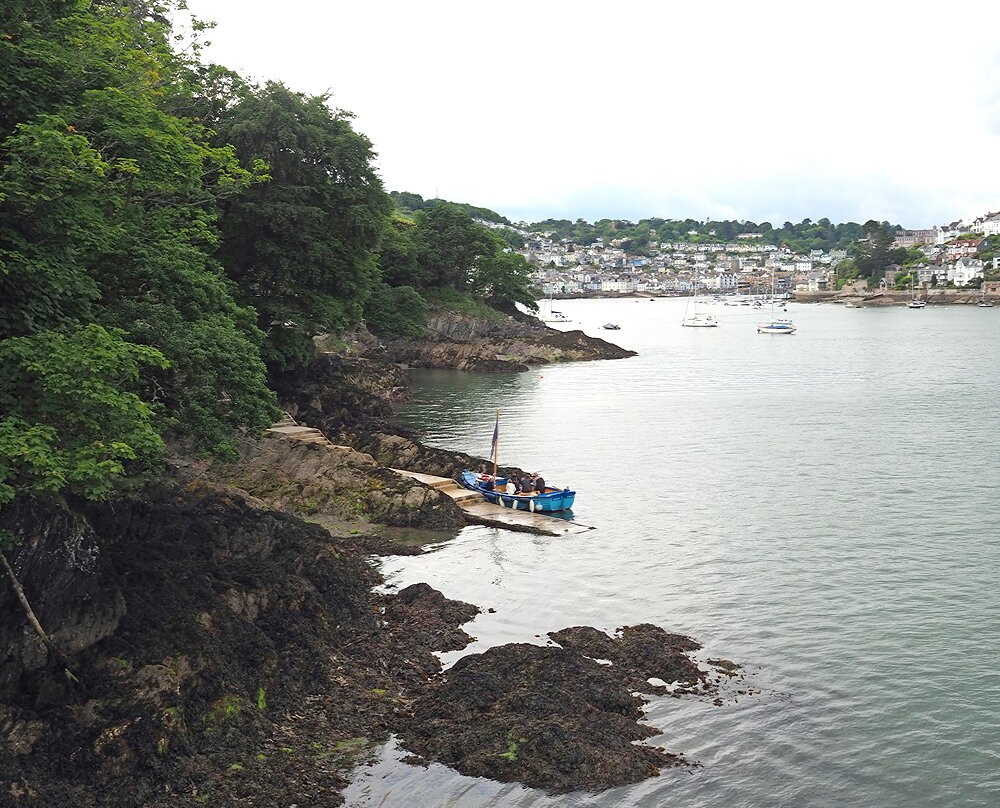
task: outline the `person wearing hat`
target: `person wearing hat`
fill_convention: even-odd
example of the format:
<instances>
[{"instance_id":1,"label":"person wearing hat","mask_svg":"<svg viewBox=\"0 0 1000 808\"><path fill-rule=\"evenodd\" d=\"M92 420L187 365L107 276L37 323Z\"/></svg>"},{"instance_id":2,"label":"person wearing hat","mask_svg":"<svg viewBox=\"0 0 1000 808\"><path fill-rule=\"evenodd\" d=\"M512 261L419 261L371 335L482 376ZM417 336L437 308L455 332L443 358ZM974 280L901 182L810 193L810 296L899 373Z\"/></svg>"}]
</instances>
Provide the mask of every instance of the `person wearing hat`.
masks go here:
<instances>
[{"instance_id":1,"label":"person wearing hat","mask_svg":"<svg viewBox=\"0 0 1000 808\"><path fill-rule=\"evenodd\" d=\"M534 476L534 491L537 493L544 493L545 489L545 482L543 478L540 474L536 473Z\"/></svg>"}]
</instances>

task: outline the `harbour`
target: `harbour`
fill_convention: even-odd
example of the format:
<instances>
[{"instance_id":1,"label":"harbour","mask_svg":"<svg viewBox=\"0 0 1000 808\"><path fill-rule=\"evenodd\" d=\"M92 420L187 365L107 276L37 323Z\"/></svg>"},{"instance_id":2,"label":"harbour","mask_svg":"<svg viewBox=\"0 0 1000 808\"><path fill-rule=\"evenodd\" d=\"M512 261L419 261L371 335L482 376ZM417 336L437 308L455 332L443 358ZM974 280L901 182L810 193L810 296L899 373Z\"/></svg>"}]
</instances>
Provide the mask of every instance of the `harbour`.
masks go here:
<instances>
[{"instance_id":1,"label":"harbour","mask_svg":"<svg viewBox=\"0 0 1000 808\"><path fill-rule=\"evenodd\" d=\"M561 300L572 327L595 335L608 320L622 325L614 340L640 354L624 361L554 365L515 375L414 371L416 401L400 414L433 444L488 455L494 405L504 410L504 455L553 479L570 479L580 495L575 516L597 530L555 539L476 525L419 557L386 559L382 566L394 587L425 580L447 595L492 607L468 626L478 641L445 662L504 642L536 642L555 626L591 625L606 629L646 621L705 640L705 655L739 660L755 692L732 693L725 704L654 699L647 719L663 733L652 739L695 760L700 767L595 795L552 797L527 789L465 778L441 767L417 770L399 763L391 745L374 765L358 769L347 804L390 808L422 800L504 806L699 806L719 800L747 806L990 806L1000 798L996 769L1000 686L989 641L999 601L993 579L1000 562L1000 512L992 503L992 470L1000 439L988 426L1000 417L992 370L981 362L1000 347L997 311L967 307L852 309L832 305L788 306L800 330L788 340L755 335L756 315L717 308L722 323L715 329L682 329L683 300Z\"/></svg>"}]
</instances>

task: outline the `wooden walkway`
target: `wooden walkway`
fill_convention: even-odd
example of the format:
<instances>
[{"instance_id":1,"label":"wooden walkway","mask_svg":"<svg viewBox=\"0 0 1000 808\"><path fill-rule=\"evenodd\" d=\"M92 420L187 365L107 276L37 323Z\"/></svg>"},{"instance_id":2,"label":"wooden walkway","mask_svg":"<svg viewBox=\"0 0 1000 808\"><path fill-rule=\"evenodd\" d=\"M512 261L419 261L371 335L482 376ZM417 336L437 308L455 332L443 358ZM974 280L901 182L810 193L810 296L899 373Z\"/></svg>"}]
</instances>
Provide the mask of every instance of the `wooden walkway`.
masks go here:
<instances>
[{"instance_id":1,"label":"wooden walkway","mask_svg":"<svg viewBox=\"0 0 1000 808\"><path fill-rule=\"evenodd\" d=\"M576 534L586 532L595 528L572 521L539 513L509 509L486 501L481 494L461 487L455 480L399 469L390 469L396 473L418 481L451 497L471 521L510 529L556 536Z\"/></svg>"},{"instance_id":2,"label":"wooden walkway","mask_svg":"<svg viewBox=\"0 0 1000 808\"><path fill-rule=\"evenodd\" d=\"M554 536L569 535L590 531L593 527L539 513L509 509L486 501L481 494L461 487L454 479L438 477L408 470L390 469L396 473L424 484L452 498L472 522L502 527L508 529ZM269 428L266 432L300 442L317 444L325 447L355 451L350 447L334 445L319 429L301 426L285 412L283 419Z\"/></svg>"}]
</instances>

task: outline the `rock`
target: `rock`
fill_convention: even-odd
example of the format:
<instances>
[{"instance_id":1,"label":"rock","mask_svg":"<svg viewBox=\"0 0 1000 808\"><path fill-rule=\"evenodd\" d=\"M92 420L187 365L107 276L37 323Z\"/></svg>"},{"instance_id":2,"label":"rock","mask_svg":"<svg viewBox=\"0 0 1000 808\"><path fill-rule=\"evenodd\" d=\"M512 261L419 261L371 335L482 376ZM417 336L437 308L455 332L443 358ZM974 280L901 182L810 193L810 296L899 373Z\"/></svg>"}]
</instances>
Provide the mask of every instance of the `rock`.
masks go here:
<instances>
[{"instance_id":1,"label":"rock","mask_svg":"<svg viewBox=\"0 0 1000 808\"><path fill-rule=\"evenodd\" d=\"M457 312L436 312L429 320L427 335L419 339L394 341L386 344L386 357L393 361L415 367L440 368L484 372L520 372L532 365L566 361L625 358L636 354L604 340L587 336L578 330L565 332L550 328L531 317L520 319L508 316L500 316L494 319L479 318Z\"/></svg>"},{"instance_id":2,"label":"rock","mask_svg":"<svg viewBox=\"0 0 1000 808\"><path fill-rule=\"evenodd\" d=\"M37 617L57 647L65 654L72 655L114 632L125 612L125 605L117 592L98 589L93 584L107 572L111 561L103 552L90 524L68 508L26 497L11 504L0 515L0 529L24 538L8 556ZM11 688L16 688L21 677L43 668L48 662L48 651L23 618L20 604L11 586L0 586L0 614L16 616L14 620L0 620L0 695Z\"/></svg>"},{"instance_id":3,"label":"rock","mask_svg":"<svg viewBox=\"0 0 1000 808\"><path fill-rule=\"evenodd\" d=\"M658 733L656 729L640 723L643 700L634 693L655 690L645 680L654 676L669 682L679 676L697 681L706 675L685 654L699 645L689 638L670 634L653 625L626 627L614 638L589 627L573 627L550 635L566 647L511 644L461 658L446 674L435 678L426 692L417 699L412 716L400 736L402 745L421 760L446 763L464 774L508 782L515 781L556 793L581 789L596 790L632 783L657 774L662 768L687 764L681 756L637 743ZM600 664L591 654L614 661L612 665Z\"/></svg>"},{"instance_id":4,"label":"rock","mask_svg":"<svg viewBox=\"0 0 1000 808\"><path fill-rule=\"evenodd\" d=\"M89 566L83 578L70 577L76 597L95 606L120 599L125 606L118 621L77 651L71 662L81 684L71 692L58 671L46 668L6 678L0 693L0 794L17 806L132 808L169 808L179 801L263 808L292 801L322 808L339 804L352 752L386 740L402 712L441 665L433 650L462 648L470 639L458 626L476 614L475 606L449 600L427 586L407 587L402 598L371 591L382 580L360 550L338 542L324 529L269 509L235 491L197 480L159 487L109 503L76 503L72 510L19 501L14 509L41 540L19 555L25 589L37 593L54 568L33 556L62 546L74 536L87 535L95 558L115 561ZM40 596L51 627L78 625L78 603ZM0 611L0 634L8 638L22 633L24 618L18 608Z\"/></svg>"},{"instance_id":5,"label":"rock","mask_svg":"<svg viewBox=\"0 0 1000 808\"><path fill-rule=\"evenodd\" d=\"M317 521L334 522L357 521L374 522L391 526L444 530L456 530L465 523L461 512L451 499L380 466L370 455L345 447L332 447L296 441L279 435L266 435L262 440L245 442L238 462L214 464L205 476L235 487L268 504Z\"/></svg>"}]
</instances>

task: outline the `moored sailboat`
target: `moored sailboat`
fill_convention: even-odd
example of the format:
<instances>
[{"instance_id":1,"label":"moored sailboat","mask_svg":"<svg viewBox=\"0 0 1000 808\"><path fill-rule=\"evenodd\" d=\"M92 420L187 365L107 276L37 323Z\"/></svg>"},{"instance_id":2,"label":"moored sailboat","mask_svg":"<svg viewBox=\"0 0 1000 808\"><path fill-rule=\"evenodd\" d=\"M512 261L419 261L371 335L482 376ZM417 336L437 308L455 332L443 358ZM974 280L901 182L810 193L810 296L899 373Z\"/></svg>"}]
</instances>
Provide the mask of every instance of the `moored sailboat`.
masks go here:
<instances>
[{"instance_id":1,"label":"moored sailboat","mask_svg":"<svg viewBox=\"0 0 1000 808\"><path fill-rule=\"evenodd\" d=\"M911 300L907 303L907 307L913 309L923 309L926 305L926 300L922 299L914 286L912 274L911 275L910 283L911 291Z\"/></svg>"},{"instance_id":2,"label":"moored sailboat","mask_svg":"<svg viewBox=\"0 0 1000 808\"><path fill-rule=\"evenodd\" d=\"M698 327L702 328L711 327L718 327L719 323L713 315L703 312L698 312L698 292L699 276L696 269L693 296L691 303L692 312L690 316L688 314L688 308L686 305L685 315L682 321L681 325L685 327Z\"/></svg>"},{"instance_id":3,"label":"moored sailboat","mask_svg":"<svg viewBox=\"0 0 1000 808\"><path fill-rule=\"evenodd\" d=\"M774 311L775 293L775 279L773 267L772 266L771 280L770 303L770 318L768 322L764 323L758 323L757 328L757 333L772 334L792 334L796 332L796 327L791 319L785 318L775 317Z\"/></svg>"},{"instance_id":4,"label":"moored sailboat","mask_svg":"<svg viewBox=\"0 0 1000 808\"><path fill-rule=\"evenodd\" d=\"M994 303L986 298L986 282L985 279L981 282L980 289L980 296L976 306L984 308L990 307L994 307Z\"/></svg>"}]
</instances>

